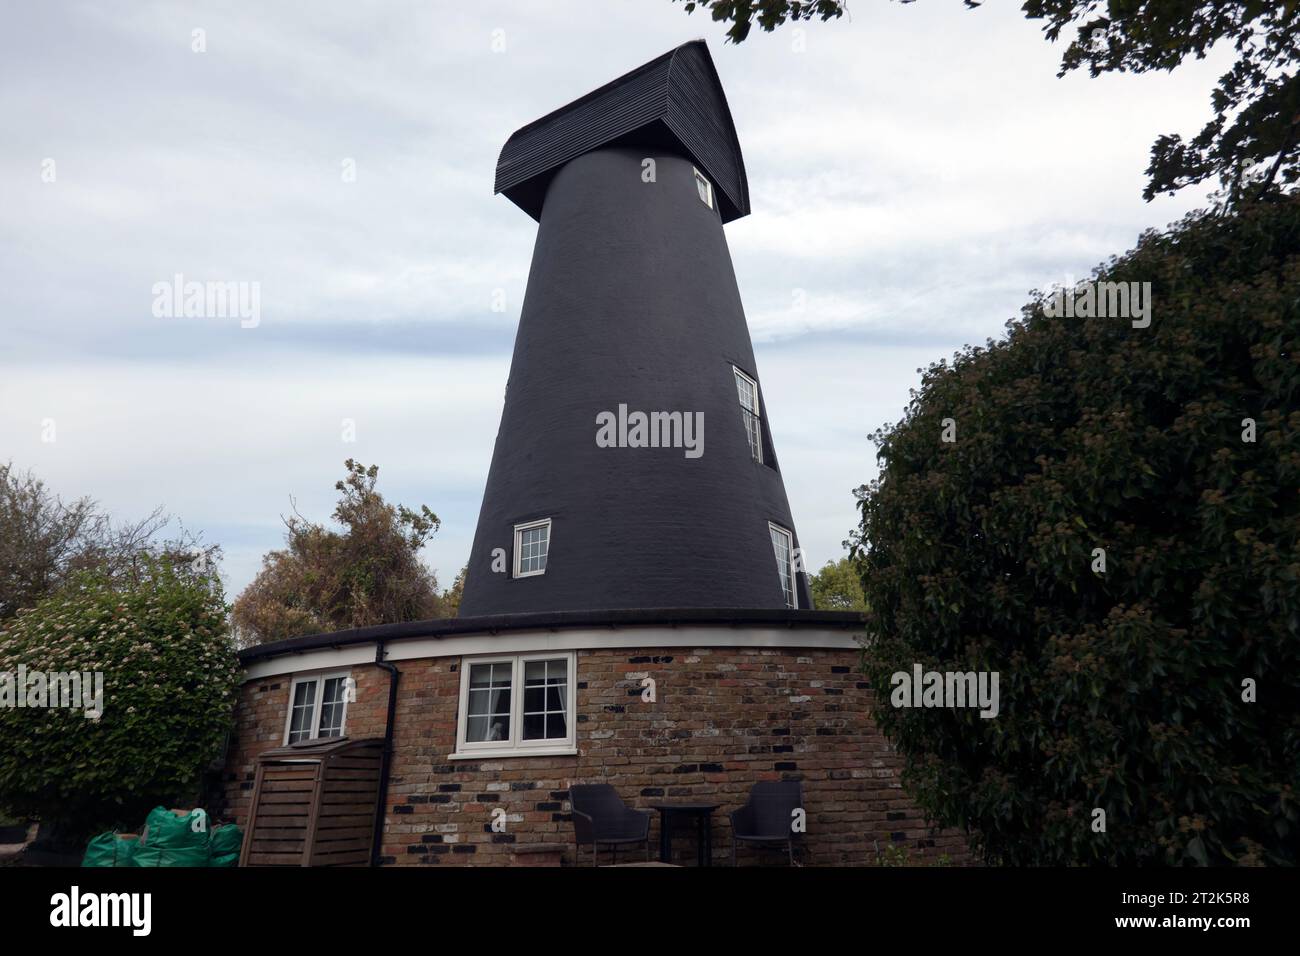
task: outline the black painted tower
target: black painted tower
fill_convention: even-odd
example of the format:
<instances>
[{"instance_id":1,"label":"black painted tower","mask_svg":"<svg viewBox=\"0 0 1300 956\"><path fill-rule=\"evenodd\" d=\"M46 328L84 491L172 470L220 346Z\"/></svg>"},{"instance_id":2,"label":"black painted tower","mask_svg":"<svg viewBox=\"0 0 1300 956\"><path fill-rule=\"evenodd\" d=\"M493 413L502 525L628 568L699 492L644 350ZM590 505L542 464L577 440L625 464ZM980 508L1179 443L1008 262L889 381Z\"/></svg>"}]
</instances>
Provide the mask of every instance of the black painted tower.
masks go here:
<instances>
[{"instance_id":1,"label":"black painted tower","mask_svg":"<svg viewBox=\"0 0 1300 956\"><path fill-rule=\"evenodd\" d=\"M722 224L749 213L747 182L738 140L717 74L704 42L694 40L515 132L501 151L495 187L540 222L506 393L460 610L461 616L643 608L809 608L807 584L794 553L798 542L768 424L768 413Z\"/></svg>"}]
</instances>

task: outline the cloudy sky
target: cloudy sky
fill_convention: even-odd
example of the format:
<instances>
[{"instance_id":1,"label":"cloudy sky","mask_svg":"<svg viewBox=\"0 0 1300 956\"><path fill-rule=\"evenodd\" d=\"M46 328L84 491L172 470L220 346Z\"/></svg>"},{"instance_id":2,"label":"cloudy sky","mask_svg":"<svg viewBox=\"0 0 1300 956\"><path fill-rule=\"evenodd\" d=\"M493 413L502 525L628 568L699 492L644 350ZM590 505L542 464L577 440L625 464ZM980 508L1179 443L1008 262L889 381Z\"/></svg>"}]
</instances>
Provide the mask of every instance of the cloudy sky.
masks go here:
<instances>
[{"instance_id":1,"label":"cloudy sky","mask_svg":"<svg viewBox=\"0 0 1300 956\"><path fill-rule=\"evenodd\" d=\"M1002 332L1032 289L1086 274L1097 263L1203 203L1203 193L1141 201L1148 150L1158 133L1199 131L1225 53L1155 76L1056 79L1060 52L1007 2L968 11L954 0L853 0L851 18L725 44L723 28L666 0L348 3L44 3L7 6L0 38L0 458L33 470L64 497L90 494L117 516L140 517L159 505L225 549L224 571L232 597L254 576L264 553L282 543L284 513L327 519L345 457L381 465L380 488L392 501L429 505L444 521L425 557L447 586L468 555L491 454L536 224L492 188L497 151L514 129L690 38L708 39L744 148L754 213L726 227L795 519L811 567L837 557L855 517L851 489L875 476L871 431L899 418L921 367ZM188 279L260 283L260 323L153 315L153 286L179 273ZM495 291L504 290L505 312L492 310Z\"/></svg>"}]
</instances>

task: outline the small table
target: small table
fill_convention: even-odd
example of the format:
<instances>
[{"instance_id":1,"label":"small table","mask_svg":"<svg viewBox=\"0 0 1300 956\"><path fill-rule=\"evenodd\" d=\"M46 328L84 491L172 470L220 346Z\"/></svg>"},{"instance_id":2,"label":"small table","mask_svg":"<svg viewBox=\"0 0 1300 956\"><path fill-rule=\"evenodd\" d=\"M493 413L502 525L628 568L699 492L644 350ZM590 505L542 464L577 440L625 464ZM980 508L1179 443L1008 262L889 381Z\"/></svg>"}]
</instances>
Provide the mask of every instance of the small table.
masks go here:
<instances>
[{"instance_id":1,"label":"small table","mask_svg":"<svg viewBox=\"0 0 1300 956\"><path fill-rule=\"evenodd\" d=\"M696 803L653 803L650 807L660 813L660 862L671 863L671 846L673 823L675 817L691 817L695 819L697 835L697 866L711 866L712 856L711 827L711 813L718 808L720 804Z\"/></svg>"}]
</instances>

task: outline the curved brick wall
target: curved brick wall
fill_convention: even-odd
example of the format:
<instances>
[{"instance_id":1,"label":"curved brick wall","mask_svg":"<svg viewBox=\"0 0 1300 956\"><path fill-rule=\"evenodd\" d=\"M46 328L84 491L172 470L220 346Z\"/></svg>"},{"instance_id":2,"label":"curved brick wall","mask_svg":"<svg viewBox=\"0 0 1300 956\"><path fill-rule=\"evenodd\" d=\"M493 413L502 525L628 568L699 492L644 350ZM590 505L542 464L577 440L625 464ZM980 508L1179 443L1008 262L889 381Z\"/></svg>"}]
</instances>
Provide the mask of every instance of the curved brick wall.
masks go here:
<instances>
[{"instance_id":1,"label":"curved brick wall","mask_svg":"<svg viewBox=\"0 0 1300 956\"><path fill-rule=\"evenodd\" d=\"M912 862L934 862L943 854L957 864L969 862L969 852L959 831L931 829L899 783L900 761L867 717L872 693L860 677L856 650L658 647L577 652L577 755L448 761L455 747L460 657L397 661L401 674L383 853L385 865L509 865L515 848L538 843L563 843L565 864L575 862L567 790L571 783L611 782L632 806L645 807L659 799L707 799L722 805L713 820L714 856L719 863L730 860L730 825L725 813L741 805L753 781L801 779L808 819L803 861L812 865L871 865L888 846L905 847ZM227 813L245 819L256 753L282 743L291 676L256 679L244 685L226 778ZM371 665L353 666L358 701L348 706L348 736L382 736L387 703L388 675ZM784 864L784 853L741 848L741 864ZM677 861L694 861L694 840L683 837L674 844ZM507 811L507 832L492 833L489 817L496 806ZM658 700L652 704L640 701L643 676L655 678ZM650 833L657 854L657 814ZM638 849L619 859L643 859Z\"/></svg>"}]
</instances>

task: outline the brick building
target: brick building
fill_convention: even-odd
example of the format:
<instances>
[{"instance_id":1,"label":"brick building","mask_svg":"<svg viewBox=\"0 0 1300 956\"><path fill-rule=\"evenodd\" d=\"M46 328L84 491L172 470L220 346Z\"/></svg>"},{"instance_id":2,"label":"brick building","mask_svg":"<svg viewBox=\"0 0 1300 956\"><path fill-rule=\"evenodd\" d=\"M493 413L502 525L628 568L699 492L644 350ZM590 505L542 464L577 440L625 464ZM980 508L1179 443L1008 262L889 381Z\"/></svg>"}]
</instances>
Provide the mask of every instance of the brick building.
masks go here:
<instances>
[{"instance_id":1,"label":"brick building","mask_svg":"<svg viewBox=\"0 0 1300 956\"><path fill-rule=\"evenodd\" d=\"M869 719L872 691L859 676L861 621L856 614L814 611L723 226L750 211L741 151L718 76L702 40L686 44L517 131L506 143L497 166L497 189L540 223L502 415L458 618L292 639L244 651L246 673L226 775L228 813L246 822L252 800L289 800L259 789L258 757L269 750L342 735L386 741L373 842L351 821L349 849L366 846L382 864L576 862L568 790L574 783L609 782L631 806L691 798L721 805L712 823L714 858L730 857L728 811L739 807L758 780L800 780L807 823L801 855L811 865L869 864L890 847L905 847L914 861L967 857L960 835L932 830L899 785L899 761Z\"/></svg>"}]
</instances>

